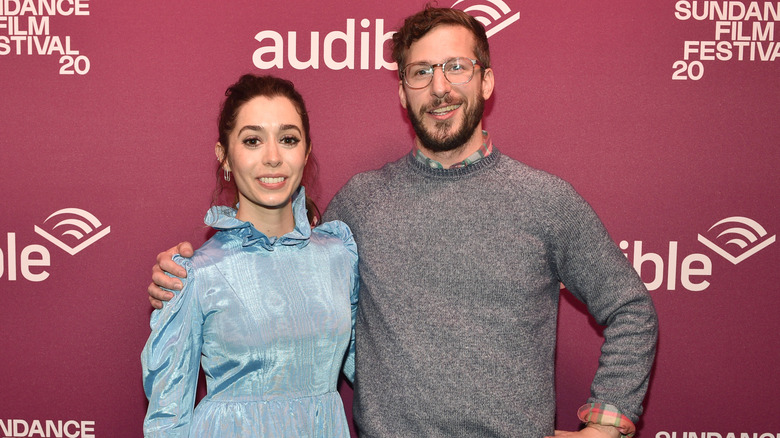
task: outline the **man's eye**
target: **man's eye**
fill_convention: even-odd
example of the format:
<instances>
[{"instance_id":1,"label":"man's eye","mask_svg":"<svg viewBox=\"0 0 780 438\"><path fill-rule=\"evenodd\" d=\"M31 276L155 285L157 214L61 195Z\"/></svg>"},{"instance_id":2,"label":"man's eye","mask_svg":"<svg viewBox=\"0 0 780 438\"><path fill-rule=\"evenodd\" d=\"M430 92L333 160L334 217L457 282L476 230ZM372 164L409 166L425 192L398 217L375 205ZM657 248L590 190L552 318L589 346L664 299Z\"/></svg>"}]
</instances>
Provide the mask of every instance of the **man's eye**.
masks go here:
<instances>
[{"instance_id":1,"label":"man's eye","mask_svg":"<svg viewBox=\"0 0 780 438\"><path fill-rule=\"evenodd\" d=\"M432 68L428 67L426 68L419 68L415 70L412 71L412 75L415 76L426 76L431 74L432 72Z\"/></svg>"},{"instance_id":2,"label":"man's eye","mask_svg":"<svg viewBox=\"0 0 780 438\"><path fill-rule=\"evenodd\" d=\"M453 63L449 65L448 66L447 71L452 72L459 72L463 70L465 68L459 63Z\"/></svg>"}]
</instances>

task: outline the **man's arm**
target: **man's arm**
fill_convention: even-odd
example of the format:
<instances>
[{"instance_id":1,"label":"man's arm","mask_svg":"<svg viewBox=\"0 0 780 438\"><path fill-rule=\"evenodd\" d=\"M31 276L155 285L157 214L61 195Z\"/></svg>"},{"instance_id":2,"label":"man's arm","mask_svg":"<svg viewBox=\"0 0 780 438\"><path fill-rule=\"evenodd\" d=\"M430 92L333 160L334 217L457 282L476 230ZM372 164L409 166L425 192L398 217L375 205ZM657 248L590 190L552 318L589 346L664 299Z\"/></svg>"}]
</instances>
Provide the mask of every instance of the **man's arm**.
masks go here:
<instances>
[{"instance_id":1,"label":"man's arm","mask_svg":"<svg viewBox=\"0 0 780 438\"><path fill-rule=\"evenodd\" d=\"M192 245L188 242L183 242L174 247L157 255L157 262L152 269L152 278L153 282L148 286L149 301L154 308L161 309L163 301L168 301L174 297L173 293L165 289L180 291L182 287L182 281L176 277L185 278L187 274L185 269L173 261L174 254L180 254L184 257L192 257L194 253ZM167 275L166 273L176 276L174 277Z\"/></svg>"},{"instance_id":2,"label":"man's arm","mask_svg":"<svg viewBox=\"0 0 780 438\"><path fill-rule=\"evenodd\" d=\"M576 298L587 305L589 312L597 323L604 327L599 365L591 385L591 396L578 412L578 416L583 423L618 427L621 434L630 435L643 411L642 403L645 396L654 359L658 327L657 316L651 297L637 272L614 242L590 206L572 190L562 190L555 199L559 204L560 220L550 228L556 231L553 247L555 266L559 279Z\"/></svg>"}]
</instances>

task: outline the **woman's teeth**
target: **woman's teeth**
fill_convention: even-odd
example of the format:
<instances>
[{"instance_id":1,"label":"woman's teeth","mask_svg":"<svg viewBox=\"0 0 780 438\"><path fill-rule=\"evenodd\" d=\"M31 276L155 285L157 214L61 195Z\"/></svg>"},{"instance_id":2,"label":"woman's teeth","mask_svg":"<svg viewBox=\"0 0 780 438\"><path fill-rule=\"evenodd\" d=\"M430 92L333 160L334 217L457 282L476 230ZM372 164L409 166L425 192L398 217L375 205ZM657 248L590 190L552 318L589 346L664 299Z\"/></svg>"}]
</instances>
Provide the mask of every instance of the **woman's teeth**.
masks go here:
<instances>
[{"instance_id":1,"label":"woman's teeth","mask_svg":"<svg viewBox=\"0 0 780 438\"><path fill-rule=\"evenodd\" d=\"M274 178L268 177L262 177L258 179L263 183L270 184L274 184L278 183L283 182L285 178L283 177L272 177Z\"/></svg>"}]
</instances>

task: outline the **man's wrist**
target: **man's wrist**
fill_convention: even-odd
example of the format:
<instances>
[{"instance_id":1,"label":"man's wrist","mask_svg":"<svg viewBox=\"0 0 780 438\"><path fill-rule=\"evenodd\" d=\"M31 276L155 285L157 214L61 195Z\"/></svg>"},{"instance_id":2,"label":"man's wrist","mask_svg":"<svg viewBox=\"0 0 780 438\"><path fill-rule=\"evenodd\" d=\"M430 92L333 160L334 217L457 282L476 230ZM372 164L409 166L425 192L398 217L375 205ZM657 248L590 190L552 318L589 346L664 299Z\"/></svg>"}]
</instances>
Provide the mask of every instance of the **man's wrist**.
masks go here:
<instances>
[{"instance_id":1,"label":"man's wrist","mask_svg":"<svg viewBox=\"0 0 780 438\"><path fill-rule=\"evenodd\" d=\"M597 430L602 435L606 437L613 438L620 438L624 436L618 429L617 427L613 426L603 425L595 423L590 422L584 427Z\"/></svg>"}]
</instances>

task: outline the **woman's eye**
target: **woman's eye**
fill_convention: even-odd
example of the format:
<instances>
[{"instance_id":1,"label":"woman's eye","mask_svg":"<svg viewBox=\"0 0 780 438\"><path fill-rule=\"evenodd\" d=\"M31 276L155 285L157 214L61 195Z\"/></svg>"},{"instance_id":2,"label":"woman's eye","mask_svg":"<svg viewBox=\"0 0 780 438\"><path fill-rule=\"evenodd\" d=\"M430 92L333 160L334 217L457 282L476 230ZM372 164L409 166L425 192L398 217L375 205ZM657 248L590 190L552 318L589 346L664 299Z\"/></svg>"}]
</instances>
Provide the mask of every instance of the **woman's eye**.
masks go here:
<instances>
[{"instance_id":1,"label":"woman's eye","mask_svg":"<svg viewBox=\"0 0 780 438\"><path fill-rule=\"evenodd\" d=\"M297 137L293 136L286 136L281 139L280 143L290 146L294 146L298 144L301 140Z\"/></svg>"},{"instance_id":2,"label":"woman's eye","mask_svg":"<svg viewBox=\"0 0 780 438\"><path fill-rule=\"evenodd\" d=\"M250 137L243 140L243 144L254 147L258 146L261 142L259 138L254 137Z\"/></svg>"}]
</instances>

